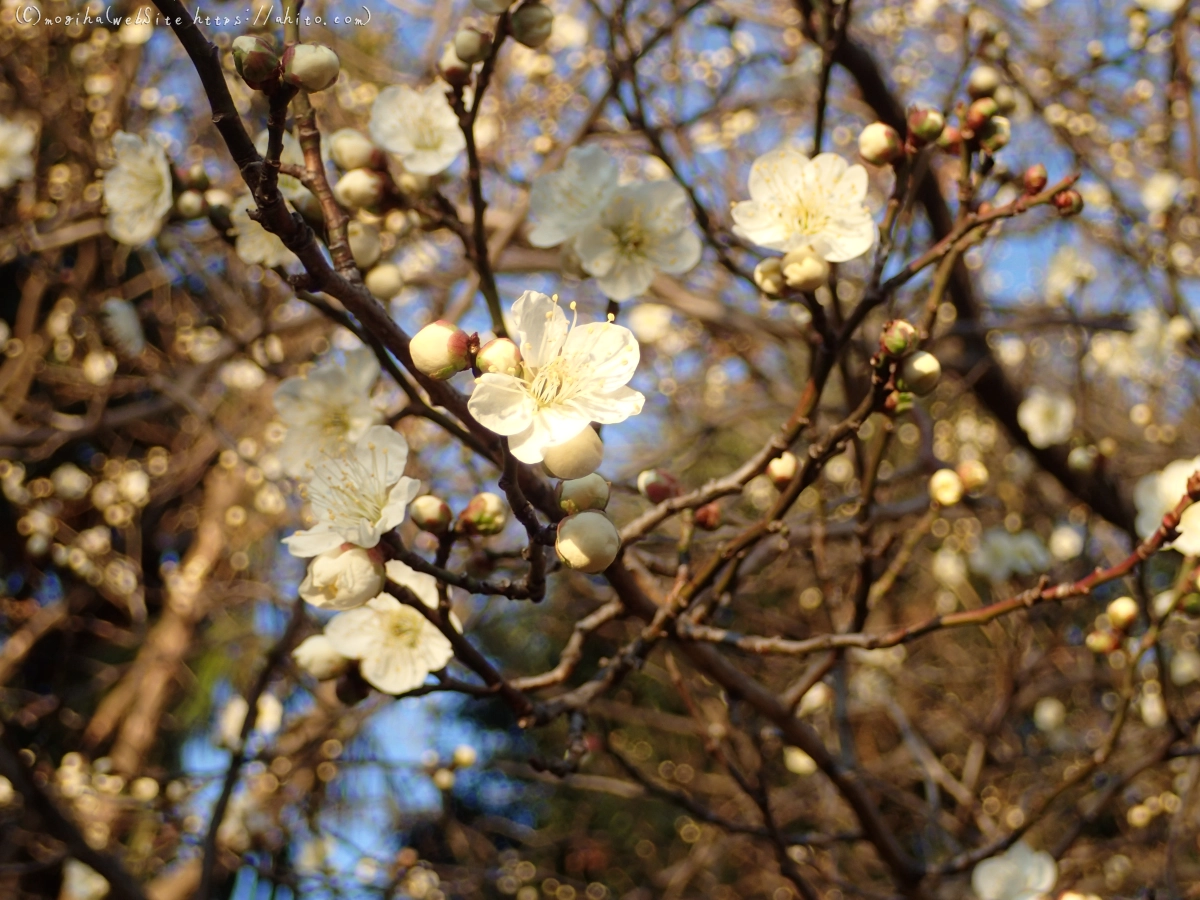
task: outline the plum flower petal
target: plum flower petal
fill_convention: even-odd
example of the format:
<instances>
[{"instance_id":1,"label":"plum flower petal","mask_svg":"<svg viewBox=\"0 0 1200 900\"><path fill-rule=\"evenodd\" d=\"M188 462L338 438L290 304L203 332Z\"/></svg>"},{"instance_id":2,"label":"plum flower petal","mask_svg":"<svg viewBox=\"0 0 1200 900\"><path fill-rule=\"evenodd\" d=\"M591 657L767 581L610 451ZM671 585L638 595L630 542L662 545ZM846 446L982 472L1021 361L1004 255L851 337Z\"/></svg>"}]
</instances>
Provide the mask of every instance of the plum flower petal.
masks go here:
<instances>
[{"instance_id":1,"label":"plum flower petal","mask_svg":"<svg viewBox=\"0 0 1200 900\"><path fill-rule=\"evenodd\" d=\"M1057 880L1057 866L1053 856L1043 851L1034 852L1025 842L1017 842L1003 854L982 861L973 870L971 882L973 890L980 900L1040 900L1049 896Z\"/></svg>"},{"instance_id":2,"label":"plum flower petal","mask_svg":"<svg viewBox=\"0 0 1200 900\"><path fill-rule=\"evenodd\" d=\"M529 234L529 242L536 247L552 247L571 239L598 219L617 189L618 169L616 161L596 144L570 149L561 169L541 176L534 180L529 199L530 213L535 223Z\"/></svg>"},{"instance_id":3,"label":"plum flower petal","mask_svg":"<svg viewBox=\"0 0 1200 900\"><path fill-rule=\"evenodd\" d=\"M139 246L153 239L158 235L173 204L171 169L162 146L153 140L144 140L137 136L119 130L113 137L113 148L117 163L105 174L103 182L104 199L109 211L106 228L110 236L122 244Z\"/></svg>"},{"instance_id":4,"label":"plum flower petal","mask_svg":"<svg viewBox=\"0 0 1200 900\"><path fill-rule=\"evenodd\" d=\"M435 83L418 92L405 85L391 86L380 92L373 105L369 125L370 136L379 147L397 156L409 172L420 175L436 175L448 168L467 145L457 117L447 100L444 85Z\"/></svg>"},{"instance_id":5,"label":"plum flower petal","mask_svg":"<svg viewBox=\"0 0 1200 900\"><path fill-rule=\"evenodd\" d=\"M5 190L20 181L28 180L34 176L35 168L32 154L37 138L37 132L32 124L10 120L0 115L0 190Z\"/></svg>"}]
</instances>

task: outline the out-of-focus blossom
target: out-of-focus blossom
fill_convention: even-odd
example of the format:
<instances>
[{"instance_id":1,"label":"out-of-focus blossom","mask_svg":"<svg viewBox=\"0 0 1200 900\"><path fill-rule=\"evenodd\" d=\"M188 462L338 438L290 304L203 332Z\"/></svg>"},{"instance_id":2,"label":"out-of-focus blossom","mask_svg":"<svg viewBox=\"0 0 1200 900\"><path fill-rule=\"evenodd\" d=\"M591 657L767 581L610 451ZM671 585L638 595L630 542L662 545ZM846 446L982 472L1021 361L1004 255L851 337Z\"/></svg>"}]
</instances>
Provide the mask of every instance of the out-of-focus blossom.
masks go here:
<instances>
[{"instance_id":1,"label":"out-of-focus blossom","mask_svg":"<svg viewBox=\"0 0 1200 900\"><path fill-rule=\"evenodd\" d=\"M372 140L383 149L397 156L409 172L419 175L436 175L448 168L467 145L457 117L447 100L445 84L435 83L418 92L405 85L395 85L382 90L374 102L370 119L369 130Z\"/></svg>"},{"instance_id":2,"label":"out-of-focus blossom","mask_svg":"<svg viewBox=\"0 0 1200 900\"><path fill-rule=\"evenodd\" d=\"M867 171L860 165L850 165L837 154L823 153L811 159L797 150L785 147L770 152L758 158L752 166L749 182L750 200L736 203L732 211L735 233L761 246L784 252L808 246L829 262L844 262L861 256L874 245L877 235L876 226L864 202L868 186Z\"/></svg>"},{"instance_id":3,"label":"out-of-focus blossom","mask_svg":"<svg viewBox=\"0 0 1200 900\"><path fill-rule=\"evenodd\" d=\"M1084 536L1081 530L1071 525L1064 524L1055 527L1050 536L1048 543L1049 551L1054 558L1061 561L1066 561L1077 558L1082 552L1084 548Z\"/></svg>"},{"instance_id":4,"label":"out-of-focus blossom","mask_svg":"<svg viewBox=\"0 0 1200 900\"><path fill-rule=\"evenodd\" d=\"M360 606L379 593L383 586L383 563L367 551L348 545L343 545L324 552L312 558L305 578L297 590L304 601L321 608L344 610Z\"/></svg>"},{"instance_id":5,"label":"out-of-focus blossom","mask_svg":"<svg viewBox=\"0 0 1200 900\"><path fill-rule=\"evenodd\" d=\"M163 148L157 141L118 131L112 140L116 163L105 175L103 181L104 200L108 208L107 231L118 242L132 246L139 246L153 239L158 235L173 204L171 169Z\"/></svg>"},{"instance_id":6,"label":"out-of-focus blossom","mask_svg":"<svg viewBox=\"0 0 1200 900\"><path fill-rule=\"evenodd\" d=\"M32 124L10 120L0 115L0 190L6 190L18 182L32 178L36 172L32 154L37 138L37 132Z\"/></svg>"},{"instance_id":7,"label":"out-of-focus blossom","mask_svg":"<svg viewBox=\"0 0 1200 900\"><path fill-rule=\"evenodd\" d=\"M1051 563L1050 554L1036 534L1030 531L1023 531L1013 535L1002 528L992 528L983 533L979 546L969 554L969 569L995 583L1002 582L1016 576L1027 576L1046 571Z\"/></svg>"},{"instance_id":8,"label":"out-of-focus blossom","mask_svg":"<svg viewBox=\"0 0 1200 900\"><path fill-rule=\"evenodd\" d=\"M1161 380L1170 361L1180 354L1180 345L1190 337L1193 331L1192 325L1185 317L1179 316L1168 318L1155 308L1137 310L1131 317L1135 329L1131 332L1100 332L1093 336L1084 362L1089 371L1101 371L1110 377L1135 379L1148 383L1155 383Z\"/></svg>"},{"instance_id":9,"label":"out-of-focus blossom","mask_svg":"<svg viewBox=\"0 0 1200 900\"><path fill-rule=\"evenodd\" d=\"M230 218L236 230L235 252L242 261L249 265L259 265L269 268L288 265L298 262L297 258L284 244L278 236L268 231L250 217L249 211L256 206L251 194L246 194L237 200L230 212Z\"/></svg>"},{"instance_id":10,"label":"out-of-focus blossom","mask_svg":"<svg viewBox=\"0 0 1200 900\"><path fill-rule=\"evenodd\" d=\"M1080 287L1094 280L1097 274L1096 268L1075 246L1067 245L1058 249L1051 258L1045 279L1045 292L1047 302L1057 305L1062 303Z\"/></svg>"},{"instance_id":11,"label":"out-of-focus blossom","mask_svg":"<svg viewBox=\"0 0 1200 900\"><path fill-rule=\"evenodd\" d=\"M1046 448L1063 442L1069 438L1073 429L1076 410L1074 401L1068 396L1047 391L1035 386L1020 405L1017 414L1018 422L1028 437L1031 444L1037 448Z\"/></svg>"},{"instance_id":12,"label":"out-of-focus blossom","mask_svg":"<svg viewBox=\"0 0 1200 900\"><path fill-rule=\"evenodd\" d=\"M110 884L100 873L76 859L68 859L63 866L63 881L58 900L102 900L110 894Z\"/></svg>"},{"instance_id":13,"label":"out-of-focus blossom","mask_svg":"<svg viewBox=\"0 0 1200 900\"><path fill-rule=\"evenodd\" d=\"M1150 176L1143 185L1140 195L1142 203L1150 213L1161 213L1170 208L1179 192L1181 181L1177 174L1167 171L1159 171Z\"/></svg>"},{"instance_id":14,"label":"out-of-focus blossom","mask_svg":"<svg viewBox=\"0 0 1200 900\"><path fill-rule=\"evenodd\" d=\"M1137 513L1135 528L1140 537L1147 538L1160 526L1162 517L1176 505L1187 493L1187 481L1200 467L1200 456L1193 459L1180 459L1169 464L1162 470L1145 476L1138 481L1134 490L1133 499ZM1200 504L1193 504L1184 511L1177 528L1178 536L1174 541L1165 545L1187 555L1200 555Z\"/></svg>"},{"instance_id":15,"label":"out-of-focus blossom","mask_svg":"<svg viewBox=\"0 0 1200 900\"><path fill-rule=\"evenodd\" d=\"M529 234L529 242L537 247L552 247L575 238L583 229L597 220L617 190L618 170L616 161L600 146L593 144L570 149L560 169L540 176L534 180L529 199L529 208L534 225Z\"/></svg>"},{"instance_id":16,"label":"out-of-focus blossom","mask_svg":"<svg viewBox=\"0 0 1200 900\"><path fill-rule=\"evenodd\" d=\"M973 871L971 881L973 889L979 900L1040 900L1049 896L1057 880L1057 866L1053 857L1044 851L1035 852L1022 840L1013 845L1003 854L980 862Z\"/></svg>"}]
</instances>

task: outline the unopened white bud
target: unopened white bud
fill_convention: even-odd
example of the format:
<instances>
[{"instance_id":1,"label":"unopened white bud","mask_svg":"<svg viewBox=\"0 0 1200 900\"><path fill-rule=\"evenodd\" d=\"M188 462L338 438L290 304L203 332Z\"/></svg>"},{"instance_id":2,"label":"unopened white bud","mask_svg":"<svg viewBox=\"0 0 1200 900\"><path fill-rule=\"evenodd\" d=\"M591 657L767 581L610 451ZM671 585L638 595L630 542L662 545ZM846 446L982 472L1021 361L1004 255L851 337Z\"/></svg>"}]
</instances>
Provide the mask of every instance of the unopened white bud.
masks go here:
<instances>
[{"instance_id":1,"label":"unopened white bud","mask_svg":"<svg viewBox=\"0 0 1200 900\"><path fill-rule=\"evenodd\" d=\"M347 228L347 240L356 265L362 270L369 269L377 263L381 255L382 251L379 232L374 226L358 221L351 221Z\"/></svg>"},{"instance_id":2,"label":"unopened white bud","mask_svg":"<svg viewBox=\"0 0 1200 900\"><path fill-rule=\"evenodd\" d=\"M904 359L901 366L900 374L906 388L913 393L920 396L927 395L936 387L941 375L941 367L936 357L925 351L917 351Z\"/></svg>"},{"instance_id":3,"label":"unopened white bud","mask_svg":"<svg viewBox=\"0 0 1200 900\"><path fill-rule=\"evenodd\" d=\"M360 606L376 596L382 591L384 582L384 568L377 556L364 549L346 544L322 553L312 559L307 573L299 588L299 594L306 602L321 608L344 610Z\"/></svg>"},{"instance_id":4,"label":"unopened white bud","mask_svg":"<svg viewBox=\"0 0 1200 900\"><path fill-rule=\"evenodd\" d=\"M541 46L549 37L552 30L554 15L551 9L537 0L532 0L521 5L511 16L511 31L514 38L523 45L535 49Z\"/></svg>"},{"instance_id":5,"label":"unopened white bud","mask_svg":"<svg viewBox=\"0 0 1200 900\"><path fill-rule=\"evenodd\" d=\"M989 473L984 463L978 460L968 459L960 463L956 468L957 473L961 480L965 491L972 492L979 490L985 486L989 479Z\"/></svg>"},{"instance_id":6,"label":"unopened white bud","mask_svg":"<svg viewBox=\"0 0 1200 900\"><path fill-rule=\"evenodd\" d=\"M364 282L369 291L378 299L386 301L396 296L404 288L404 283L399 266L391 263L382 263L370 269L364 277Z\"/></svg>"},{"instance_id":7,"label":"unopened white bud","mask_svg":"<svg viewBox=\"0 0 1200 900\"><path fill-rule=\"evenodd\" d=\"M409 508L411 518L415 525L422 530L438 535L443 534L449 529L453 516L451 509L445 501L438 497L426 494L418 497L413 500Z\"/></svg>"},{"instance_id":8,"label":"unopened white bud","mask_svg":"<svg viewBox=\"0 0 1200 900\"><path fill-rule=\"evenodd\" d=\"M881 122L875 122L866 126L860 133L858 141L859 154L865 161L874 165L885 165L895 162L904 156L904 144L898 132L890 126Z\"/></svg>"},{"instance_id":9,"label":"unopened white bud","mask_svg":"<svg viewBox=\"0 0 1200 900\"><path fill-rule=\"evenodd\" d=\"M476 365L483 374L496 373L517 376L521 371L521 354L516 344L508 338L495 338L482 346L476 356Z\"/></svg>"},{"instance_id":10,"label":"unopened white bud","mask_svg":"<svg viewBox=\"0 0 1200 900\"><path fill-rule=\"evenodd\" d=\"M333 191L335 198L344 206L353 210L376 207L384 197L386 190L386 175L368 168L355 168L342 175L335 184Z\"/></svg>"},{"instance_id":11,"label":"unopened white bud","mask_svg":"<svg viewBox=\"0 0 1200 900\"><path fill-rule=\"evenodd\" d=\"M478 754L474 747L464 744L458 746L454 749L452 759L455 766L459 768L468 768L474 766L478 759Z\"/></svg>"},{"instance_id":12,"label":"unopened white bud","mask_svg":"<svg viewBox=\"0 0 1200 900\"><path fill-rule=\"evenodd\" d=\"M788 287L802 292L811 293L827 283L830 271L828 262L808 247L788 252L781 260L781 270Z\"/></svg>"},{"instance_id":13,"label":"unopened white bud","mask_svg":"<svg viewBox=\"0 0 1200 900\"><path fill-rule=\"evenodd\" d=\"M1138 619L1139 609L1137 602L1130 596L1122 596L1111 601L1106 608L1106 613L1112 626L1117 630L1125 631Z\"/></svg>"},{"instance_id":14,"label":"unopened white bud","mask_svg":"<svg viewBox=\"0 0 1200 900\"><path fill-rule=\"evenodd\" d=\"M776 257L769 257L760 261L754 269L753 276L755 283L762 292L770 296L776 296L782 293L786 283L782 271L781 260Z\"/></svg>"},{"instance_id":15,"label":"unopened white bud","mask_svg":"<svg viewBox=\"0 0 1200 900\"><path fill-rule=\"evenodd\" d=\"M768 464L766 470L767 475L777 489L783 490L795 476L798 469L798 461L795 455L787 450L779 456L773 459Z\"/></svg>"},{"instance_id":16,"label":"unopened white bud","mask_svg":"<svg viewBox=\"0 0 1200 900\"><path fill-rule=\"evenodd\" d=\"M415 367L424 374L436 379L444 380L469 367L469 336L452 323L439 320L423 327L410 341L410 350Z\"/></svg>"},{"instance_id":17,"label":"unopened white bud","mask_svg":"<svg viewBox=\"0 0 1200 900\"><path fill-rule=\"evenodd\" d=\"M432 779L435 786L442 791L449 791L453 788L455 781L455 776L452 770L444 768L439 768L433 774Z\"/></svg>"},{"instance_id":18,"label":"unopened white bud","mask_svg":"<svg viewBox=\"0 0 1200 900\"><path fill-rule=\"evenodd\" d=\"M620 537L616 528L603 512L588 510L571 515L563 519L557 528L556 552L562 562L569 567L587 573L598 573L608 568L616 558L621 546Z\"/></svg>"},{"instance_id":19,"label":"unopened white bud","mask_svg":"<svg viewBox=\"0 0 1200 900\"><path fill-rule=\"evenodd\" d=\"M340 61L336 53L324 45L312 43L289 45L283 56L283 77L286 82L310 92L318 92L326 89L336 82L340 71Z\"/></svg>"},{"instance_id":20,"label":"unopened white bud","mask_svg":"<svg viewBox=\"0 0 1200 900\"><path fill-rule=\"evenodd\" d=\"M309 637L298 645L292 652L293 658L298 666L319 681L329 680L337 677L346 671L351 662L335 650L331 641L323 633Z\"/></svg>"},{"instance_id":21,"label":"unopened white bud","mask_svg":"<svg viewBox=\"0 0 1200 900\"><path fill-rule=\"evenodd\" d=\"M543 464L548 472L555 477L565 479L579 479L594 472L603 461L603 443L593 428L587 426L577 435L566 442L548 447L544 453Z\"/></svg>"},{"instance_id":22,"label":"unopened white bud","mask_svg":"<svg viewBox=\"0 0 1200 900\"><path fill-rule=\"evenodd\" d=\"M352 128L343 128L333 133L329 139L330 156L336 165L344 171L373 167L380 159L380 152L367 136Z\"/></svg>"},{"instance_id":23,"label":"unopened white bud","mask_svg":"<svg viewBox=\"0 0 1200 900\"><path fill-rule=\"evenodd\" d=\"M607 505L610 495L610 485L600 474L592 473L581 478L562 481L556 489L556 497L560 508L570 514L586 510L603 510Z\"/></svg>"},{"instance_id":24,"label":"unopened white bud","mask_svg":"<svg viewBox=\"0 0 1200 900\"><path fill-rule=\"evenodd\" d=\"M954 470L946 468L936 471L929 479L929 494L932 500L942 506L947 507L955 505L963 498L964 488L961 478Z\"/></svg>"},{"instance_id":25,"label":"unopened white bud","mask_svg":"<svg viewBox=\"0 0 1200 900\"><path fill-rule=\"evenodd\" d=\"M459 516L459 529L467 533L486 536L500 533L508 522L508 509L503 499L494 493L483 492L474 496Z\"/></svg>"},{"instance_id":26,"label":"unopened white bud","mask_svg":"<svg viewBox=\"0 0 1200 900\"><path fill-rule=\"evenodd\" d=\"M176 210L183 219L194 219L203 215L205 211L204 195L199 191L195 190L184 190L176 200Z\"/></svg>"},{"instance_id":27,"label":"unopened white bud","mask_svg":"<svg viewBox=\"0 0 1200 900\"><path fill-rule=\"evenodd\" d=\"M492 35L472 27L464 27L457 32L454 39L454 47L458 58L468 65L481 62L486 58L491 50L493 42Z\"/></svg>"},{"instance_id":28,"label":"unopened white bud","mask_svg":"<svg viewBox=\"0 0 1200 900\"><path fill-rule=\"evenodd\" d=\"M469 83L471 65L459 58L453 43L448 43L445 48L438 64L439 73L448 84L458 86L463 86Z\"/></svg>"},{"instance_id":29,"label":"unopened white bud","mask_svg":"<svg viewBox=\"0 0 1200 900\"><path fill-rule=\"evenodd\" d=\"M232 195L221 189L214 188L205 191L203 195L206 203L210 211L218 209L223 209L227 211L232 205L234 201Z\"/></svg>"},{"instance_id":30,"label":"unopened white bud","mask_svg":"<svg viewBox=\"0 0 1200 900\"><path fill-rule=\"evenodd\" d=\"M994 67L984 65L974 68L968 77L967 92L974 99L993 96L1001 82L1000 74Z\"/></svg>"}]
</instances>

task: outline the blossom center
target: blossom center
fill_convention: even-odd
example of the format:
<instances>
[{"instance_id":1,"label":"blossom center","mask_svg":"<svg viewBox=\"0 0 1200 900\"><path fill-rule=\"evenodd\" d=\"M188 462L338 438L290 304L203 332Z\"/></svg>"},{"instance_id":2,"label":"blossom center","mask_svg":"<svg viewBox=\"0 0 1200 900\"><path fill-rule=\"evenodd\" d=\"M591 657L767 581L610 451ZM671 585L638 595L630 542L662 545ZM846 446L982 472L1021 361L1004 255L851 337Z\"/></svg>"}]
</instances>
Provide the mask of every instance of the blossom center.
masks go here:
<instances>
[{"instance_id":1,"label":"blossom center","mask_svg":"<svg viewBox=\"0 0 1200 900\"><path fill-rule=\"evenodd\" d=\"M369 453L370 465L365 464L362 456L357 454L345 456L329 467L309 486L310 498L314 507L323 508L331 521L344 523L356 523L362 519L374 524L380 520L388 491L384 472L379 472L377 454Z\"/></svg>"},{"instance_id":2,"label":"blossom center","mask_svg":"<svg viewBox=\"0 0 1200 900\"><path fill-rule=\"evenodd\" d=\"M392 643L396 643L408 649L413 649L420 643L421 633L426 620L417 610L407 606L381 614L383 630L389 637Z\"/></svg>"},{"instance_id":3,"label":"blossom center","mask_svg":"<svg viewBox=\"0 0 1200 900\"><path fill-rule=\"evenodd\" d=\"M428 116L419 116L414 123L412 138L413 147L418 150L435 150L439 148L442 142L441 133Z\"/></svg>"},{"instance_id":4,"label":"blossom center","mask_svg":"<svg viewBox=\"0 0 1200 900\"><path fill-rule=\"evenodd\" d=\"M578 393L580 378L573 360L563 356L558 356L539 369L527 386L527 390L531 398L542 408L569 400Z\"/></svg>"},{"instance_id":5,"label":"blossom center","mask_svg":"<svg viewBox=\"0 0 1200 900\"><path fill-rule=\"evenodd\" d=\"M797 228L800 233L807 235L817 234L825 230L830 225L830 217L824 209L816 208L804 202L800 202L792 209Z\"/></svg>"}]
</instances>

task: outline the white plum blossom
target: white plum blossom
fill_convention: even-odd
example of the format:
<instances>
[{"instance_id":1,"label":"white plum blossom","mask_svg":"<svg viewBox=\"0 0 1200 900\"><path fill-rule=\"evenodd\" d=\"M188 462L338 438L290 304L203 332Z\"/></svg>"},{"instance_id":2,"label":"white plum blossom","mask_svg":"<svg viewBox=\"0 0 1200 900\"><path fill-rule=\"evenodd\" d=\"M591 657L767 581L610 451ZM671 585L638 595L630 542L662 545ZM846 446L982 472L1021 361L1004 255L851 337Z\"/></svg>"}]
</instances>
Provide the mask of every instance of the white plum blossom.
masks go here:
<instances>
[{"instance_id":1,"label":"white plum blossom","mask_svg":"<svg viewBox=\"0 0 1200 900\"><path fill-rule=\"evenodd\" d=\"M1134 379L1149 383L1160 382L1171 364L1180 355L1180 347L1194 332L1189 320L1182 316L1167 317L1154 307L1137 310L1131 317L1134 327L1132 333L1116 332L1102 332L1093 336L1084 362L1088 371L1100 370L1109 377Z\"/></svg>"},{"instance_id":2,"label":"white plum blossom","mask_svg":"<svg viewBox=\"0 0 1200 900\"><path fill-rule=\"evenodd\" d=\"M30 179L35 175L35 169L32 153L38 136L35 127L29 123L14 121L0 115L0 190L6 190L18 182Z\"/></svg>"},{"instance_id":3,"label":"white plum blossom","mask_svg":"<svg viewBox=\"0 0 1200 900\"><path fill-rule=\"evenodd\" d=\"M445 84L434 83L419 92L405 85L395 85L382 90L373 104L369 125L370 136L378 146L398 157L407 171L419 175L436 175L448 168L467 145L457 117L447 100Z\"/></svg>"},{"instance_id":4,"label":"white plum blossom","mask_svg":"<svg viewBox=\"0 0 1200 900\"><path fill-rule=\"evenodd\" d=\"M1079 288L1092 281L1097 277L1097 270L1094 264L1089 260L1073 245L1066 245L1059 248L1050 259L1044 284L1047 301L1054 305L1060 305Z\"/></svg>"},{"instance_id":5,"label":"white plum blossom","mask_svg":"<svg viewBox=\"0 0 1200 900\"><path fill-rule=\"evenodd\" d=\"M350 661L336 651L328 637L322 633L307 638L292 651L292 656L298 666L319 681L327 680L341 675L348 667Z\"/></svg>"},{"instance_id":6,"label":"white plum blossom","mask_svg":"<svg viewBox=\"0 0 1200 900\"><path fill-rule=\"evenodd\" d=\"M382 593L362 607L338 614L326 625L325 634L336 652L349 659L359 660L362 677L379 690L391 694L400 694L421 686L428 674L446 667L454 655L450 641L418 610L401 602L388 593ZM415 597L431 609L436 609L438 601L436 583L433 577L416 572L398 560L387 563L387 574L391 581L408 588ZM459 629L458 621L451 615L451 624Z\"/></svg>"},{"instance_id":7,"label":"white plum blossom","mask_svg":"<svg viewBox=\"0 0 1200 900\"><path fill-rule=\"evenodd\" d=\"M1048 543L1048 549L1054 558L1061 561L1066 561L1077 558L1083 552L1085 545L1085 536L1079 528L1068 524L1063 524L1055 527L1051 533Z\"/></svg>"},{"instance_id":8,"label":"white plum blossom","mask_svg":"<svg viewBox=\"0 0 1200 900\"><path fill-rule=\"evenodd\" d=\"M295 533L284 540L293 556L309 558L349 543L367 550L377 546L382 536L403 523L408 503L419 493L421 482L403 475L408 456L408 445L403 436L386 426L373 426L366 431L355 444L336 457L329 457L318 463L308 489L308 497L318 521L313 528Z\"/></svg>"},{"instance_id":9,"label":"white plum blossom","mask_svg":"<svg viewBox=\"0 0 1200 900\"><path fill-rule=\"evenodd\" d=\"M597 220L584 228L575 239L574 248L585 271L596 278L600 290L611 299L622 301L640 295L648 289L656 273L682 274L693 268L700 259L703 245L692 226L692 216L686 192L674 181L655 181L620 186Z\"/></svg>"},{"instance_id":10,"label":"white plum blossom","mask_svg":"<svg viewBox=\"0 0 1200 900\"><path fill-rule=\"evenodd\" d=\"M987 859L979 863L972 872L971 887L980 900L1040 900L1048 897L1057 880L1057 866L1053 856L1043 851L1034 851L1024 842L1019 841L1011 846L1004 854Z\"/></svg>"},{"instance_id":11,"label":"white plum blossom","mask_svg":"<svg viewBox=\"0 0 1200 900\"><path fill-rule=\"evenodd\" d=\"M595 144L570 149L561 169L540 176L534 180L529 197L529 212L535 223L528 236L530 243L537 247L552 247L573 239L586 227L598 219L617 190L619 170L616 161L602 148Z\"/></svg>"},{"instance_id":12,"label":"white plum blossom","mask_svg":"<svg viewBox=\"0 0 1200 900\"><path fill-rule=\"evenodd\" d=\"M268 231L260 224L249 216L249 211L257 206L251 194L246 194L236 201L230 212L230 218L236 230L235 252L242 261L249 265L259 265L269 268L288 265L297 262L297 258L284 244L278 236Z\"/></svg>"},{"instance_id":13,"label":"white plum blossom","mask_svg":"<svg viewBox=\"0 0 1200 900\"><path fill-rule=\"evenodd\" d=\"M1147 538L1158 528L1164 515L1173 508L1187 492L1187 483L1191 475L1200 469L1200 456L1193 459L1181 459L1172 462L1160 471L1145 476L1139 480L1134 489L1133 498L1136 510L1135 529L1140 538ZM1200 503L1188 507L1182 515L1177 530L1179 535L1173 542L1166 545L1185 555L1200 555Z\"/></svg>"},{"instance_id":14,"label":"white plum blossom","mask_svg":"<svg viewBox=\"0 0 1200 900\"><path fill-rule=\"evenodd\" d=\"M307 574L297 590L306 602L321 608L344 610L360 606L379 593L383 586L384 564L369 551L350 545L343 545L319 554L311 560Z\"/></svg>"},{"instance_id":15,"label":"white plum blossom","mask_svg":"<svg viewBox=\"0 0 1200 900\"><path fill-rule=\"evenodd\" d=\"M1074 401L1064 394L1053 393L1036 386L1018 407L1017 416L1018 422L1035 448L1045 448L1064 442L1069 438L1074 426L1076 407Z\"/></svg>"},{"instance_id":16,"label":"white plum blossom","mask_svg":"<svg viewBox=\"0 0 1200 900\"><path fill-rule=\"evenodd\" d=\"M1179 192L1181 185L1181 179L1175 173L1168 171L1159 171L1150 176L1143 185L1140 196L1143 205L1151 214L1164 212L1170 208Z\"/></svg>"},{"instance_id":17,"label":"white plum blossom","mask_svg":"<svg viewBox=\"0 0 1200 900\"><path fill-rule=\"evenodd\" d=\"M72 858L67 860L63 866L63 878L59 900L102 900L110 894L110 884L104 876L84 863Z\"/></svg>"},{"instance_id":18,"label":"white plum blossom","mask_svg":"<svg viewBox=\"0 0 1200 900\"><path fill-rule=\"evenodd\" d=\"M328 357L303 377L288 378L281 383L274 394L275 408L289 431L278 453L285 472L294 479L311 476L313 466L323 457L337 455L361 437L368 428L382 421L382 414L371 404L370 393L380 373L378 361L369 347L344 352L344 364Z\"/></svg>"},{"instance_id":19,"label":"white plum blossom","mask_svg":"<svg viewBox=\"0 0 1200 900\"><path fill-rule=\"evenodd\" d=\"M876 226L864 201L868 187L868 174L863 166L849 164L837 154L822 153L811 159L796 149L784 147L765 153L754 162L749 179L750 200L735 203L732 210L736 234L761 246L783 252L809 247L828 262L845 262L863 255L874 245L877 235Z\"/></svg>"},{"instance_id":20,"label":"white plum blossom","mask_svg":"<svg viewBox=\"0 0 1200 900\"><path fill-rule=\"evenodd\" d=\"M155 140L144 140L137 136L118 130L112 140L116 163L105 175L103 181L104 200L109 210L106 228L109 235L122 244L139 246L153 239L158 235L173 204L171 169L163 147Z\"/></svg>"},{"instance_id":21,"label":"white plum blossom","mask_svg":"<svg viewBox=\"0 0 1200 900\"><path fill-rule=\"evenodd\" d=\"M991 528L983 533L978 547L969 554L968 562L972 571L985 577L993 583L1000 583L1016 576L1027 576L1046 571L1051 563L1051 556L1035 532L1027 531L1011 534L1003 528Z\"/></svg>"},{"instance_id":22,"label":"white plum blossom","mask_svg":"<svg viewBox=\"0 0 1200 900\"><path fill-rule=\"evenodd\" d=\"M641 411L645 397L627 386L641 357L638 343L629 329L606 321L573 328L556 301L543 294L527 290L513 305L514 330L523 359L521 375L487 373L478 378L468 404L470 412L485 428L508 437L513 456L525 463L541 463L547 448L568 442L591 423L616 424Z\"/></svg>"}]
</instances>

